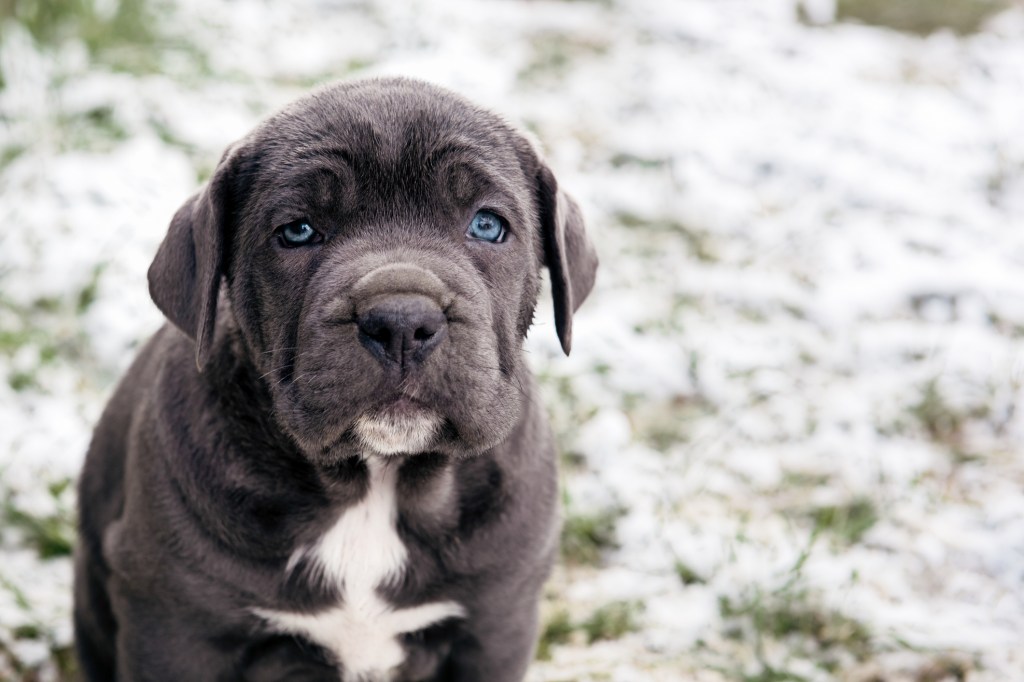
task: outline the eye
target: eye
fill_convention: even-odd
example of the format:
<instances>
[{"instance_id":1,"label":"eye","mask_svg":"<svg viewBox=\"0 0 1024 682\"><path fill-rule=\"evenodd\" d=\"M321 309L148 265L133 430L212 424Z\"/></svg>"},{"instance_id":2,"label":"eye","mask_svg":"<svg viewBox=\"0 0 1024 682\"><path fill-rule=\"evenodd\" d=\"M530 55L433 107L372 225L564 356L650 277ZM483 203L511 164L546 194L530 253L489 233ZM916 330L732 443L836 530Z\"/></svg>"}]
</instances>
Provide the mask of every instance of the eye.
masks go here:
<instances>
[{"instance_id":1,"label":"eye","mask_svg":"<svg viewBox=\"0 0 1024 682\"><path fill-rule=\"evenodd\" d=\"M506 234L506 232L503 219L491 212L486 210L480 210L475 215L466 233L469 237L494 243L502 242Z\"/></svg>"},{"instance_id":2,"label":"eye","mask_svg":"<svg viewBox=\"0 0 1024 682\"><path fill-rule=\"evenodd\" d=\"M312 227L306 219L300 219L286 224L278 228L277 232L281 245L286 248L293 248L318 243L322 240L322 235L314 229Z\"/></svg>"}]
</instances>

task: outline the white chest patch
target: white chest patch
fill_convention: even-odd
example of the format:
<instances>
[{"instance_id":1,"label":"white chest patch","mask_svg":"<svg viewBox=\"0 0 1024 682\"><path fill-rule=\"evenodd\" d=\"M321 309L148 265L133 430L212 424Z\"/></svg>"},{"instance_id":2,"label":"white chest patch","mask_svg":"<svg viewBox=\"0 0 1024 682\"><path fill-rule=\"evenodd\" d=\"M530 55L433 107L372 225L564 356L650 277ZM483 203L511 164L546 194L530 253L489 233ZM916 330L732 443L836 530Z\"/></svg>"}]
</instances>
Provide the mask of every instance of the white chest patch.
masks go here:
<instances>
[{"instance_id":1,"label":"white chest patch","mask_svg":"<svg viewBox=\"0 0 1024 682\"><path fill-rule=\"evenodd\" d=\"M288 569L292 570L305 558L312 559L314 578L340 587L343 599L340 606L313 614L260 610L255 612L280 631L304 636L334 653L342 665L346 682L389 680L404 658L404 652L397 639L398 635L417 631L447 618L465 615L463 608L454 601L436 602L396 610L378 595L377 588L398 582L405 569L408 553L397 532L396 486L399 465L371 456L366 460L369 476L369 489L361 501L345 510L334 524L314 546L298 548L290 559Z\"/></svg>"}]
</instances>

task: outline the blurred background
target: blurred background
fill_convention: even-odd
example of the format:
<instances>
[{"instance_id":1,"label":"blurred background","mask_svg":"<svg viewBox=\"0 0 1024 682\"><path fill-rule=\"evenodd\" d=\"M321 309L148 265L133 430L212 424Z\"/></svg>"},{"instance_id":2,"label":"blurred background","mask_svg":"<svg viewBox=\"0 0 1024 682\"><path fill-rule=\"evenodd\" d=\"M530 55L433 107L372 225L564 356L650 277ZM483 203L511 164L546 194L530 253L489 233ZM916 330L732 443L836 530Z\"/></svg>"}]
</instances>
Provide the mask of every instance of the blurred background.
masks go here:
<instances>
[{"instance_id":1,"label":"blurred background","mask_svg":"<svg viewBox=\"0 0 1024 682\"><path fill-rule=\"evenodd\" d=\"M0 680L71 680L70 581L75 479L94 423L119 374L163 318L149 300L144 273L173 213L209 174L224 147L270 112L321 82L392 73L420 77L454 88L536 134L561 180L582 203L603 261L597 288L578 315L572 358L561 358L546 298L527 345L562 447L563 555L543 602L543 633L530 680L860 681L1024 680L1024 4L1011 0L413 0L405 2L362 0L0 0Z\"/></svg>"}]
</instances>

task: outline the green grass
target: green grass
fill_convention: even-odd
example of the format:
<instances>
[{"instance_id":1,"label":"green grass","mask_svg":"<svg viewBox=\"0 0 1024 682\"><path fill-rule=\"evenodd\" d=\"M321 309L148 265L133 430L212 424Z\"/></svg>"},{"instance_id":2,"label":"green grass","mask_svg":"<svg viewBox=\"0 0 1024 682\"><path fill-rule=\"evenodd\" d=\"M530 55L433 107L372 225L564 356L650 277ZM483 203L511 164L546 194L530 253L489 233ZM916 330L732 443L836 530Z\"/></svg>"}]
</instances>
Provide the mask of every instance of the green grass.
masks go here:
<instances>
[{"instance_id":1,"label":"green grass","mask_svg":"<svg viewBox=\"0 0 1024 682\"><path fill-rule=\"evenodd\" d=\"M666 452L680 444L689 442L692 426L700 420L713 414L714 407L699 396L677 395L665 400L653 400L639 395L636 400L624 405L637 440L660 452Z\"/></svg>"},{"instance_id":2,"label":"green grass","mask_svg":"<svg viewBox=\"0 0 1024 682\"><path fill-rule=\"evenodd\" d=\"M755 682L768 682L776 680L804 680L803 676L786 669L785 663L775 659L770 663L765 651L787 651L787 660L798 660L808 662L833 677L845 679L839 672L853 661L860 663L869 659L874 651L874 638L867 626L838 610L824 605L818 594L807 589L803 576L803 570L820 531L816 527L810 535L807 546L784 575L780 584L772 589L756 584L750 585L736 596L719 595L719 610L723 623L723 634L740 648L749 650L749 654L738 654L738 660L756 660L757 669L727 670L734 678Z\"/></svg>"},{"instance_id":3,"label":"green grass","mask_svg":"<svg viewBox=\"0 0 1024 682\"><path fill-rule=\"evenodd\" d=\"M949 406L939 390L937 380L931 380L923 387L920 401L911 407L911 414L917 418L925 429L931 439L937 442L951 443L959 441L964 419L963 415Z\"/></svg>"},{"instance_id":4,"label":"green grass","mask_svg":"<svg viewBox=\"0 0 1024 682\"><path fill-rule=\"evenodd\" d=\"M59 144L63 149L102 152L110 151L129 138L129 133L121 123L113 107L109 106L100 106L84 112L77 112L73 114L64 113L58 116Z\"/></svg>"},{"instance_id":5,"label":"green grass","mask_svg":"<svg viewBox=\"0 0 1024 682\"><path fill-rule=\"evenodd\" d=\"M0 677L5 682L42 682L47 679L56 682L79 682L78 666L73 647L69 646L51 646L51 655L50 659L55 669L56 677L46 676L41 675L38 670L29 667L17 659L11 651L0 641L0 661L11 668L16 677L12 678ZM20 635L16 630L14 634L17 639L40 639L30 635L33 626L25 626Z\"/></svg>"},{"instance_id":6,"label":"green grass","mask_svg":"<svg viewBox=\"0 0 1024 682\"><path fill-rule=\"evenodd\" d=\"M628 212L617 212L614 217L616 223L621 226L635 231L646 230L671 234L682 238L691 256L698 261L708 263L714 263L720 260L711 243L711 236L706 232L676 220L669 219L659 220L653 220Z\"/></svg>"},{"instance_id":7,"label":"green grass","mask_svg":"<svg viewBox=\"0 0 1024 682\"><path fill-rule=\"evenodd\" d=\"M24 154L28 148L26 144L15 142L0 148L0 171ZM3 84L2 77L0 77L0 89Z\"/></svg>"},{"instance_id":8,"label":"green grass","mask_svg":"<svg viewBox=\"0 0 1024 682\"><path fill-rule=\"evenodd\" d=\"M613 640L618 639L628 633L638 631L639 627L638 616L643 612L643 604L635 601L616 601L601 607L595 611L580 626L586 637L588 644L603 640Z\"/></svg>"},{"instance_id":9,"label":"green grass","mask_svg":"<svg viewBox=\"0 0 1024 682\"><path fill-rule=\"evenodd\" d=\"M941 655L919 669L915 676L915 682L966 682L969 678L970 666L965 662Z\"/></svg>"},{"instance_id":10,"label":"green grass","mask_svg":"<svg viewBox=\"0 0 1024 682\"><path fill-rule=\"evenodd\" d=\"M31 367L10 368L7 377L8 384L16 391L22 391L39 385L38 372L44 366L51 363L64 352L65 339L56 338L43 328L27 325L17 329L0 330L0 355L12 356L24 347L35 347L38 359Z\"/></svg>"},{"instance_id":11,"label":"green grass","mask_svg":"<svg viewBox=\"0 0 1024 682\"><path fill-rule=\"evenodd\" d=\"M766 592L756 588L738 598L719 597L719 611L726 624L726 635L732 639L750 644L760 665L758 672L742 676L746 680L800 680L805 678L768 664L763 653L768 642L786 642L786 648L797 657L811 660L817 667L831 674L838 672L846 660L865 661L872 654L872 637L868 628L858 621L836 610L823 607L810 597L806 591L787 589L775 592Z\"/></svg>"},{"instance_id":12,"label":"green grass","mask_svg":"<svg viewBox=\"0 0 1024 682\"><path fill-rule=\"evenodd\" d=\"M76 536L74 516L70 509L59 507L57 512L48 516L37 516L18 509L8 499L3 505L1 518L8 527L19 529L25 536L27 543L34 548L42 559L71 556ZM57 499L70 482L64 481L50 486L52 495Z\"/></svg>"},{"instance_id":13,"label":"green grass","mask_svg":"<svg viewBox=\"0 0 1024 682\"><path fill-rule=\"evenodd\" d=\"M633 167L648 170L658 170L666 168L671 164L671 157L645 157L630 153L619 152L612 155L609 161L613 168Z\"/></svg>"},{"instance_id":14,"label":"green grass","mask_svg":"<svg viewBox=\"0 0 1024 682\"><path fill-rule=\"evenodd\" d=\"M977 32L986 19L1008 6L1007 0L837 0L837 20L842 21L853 21L871 25L891 28L899 31L922 35L926 35L942 29L947 29L961 35Z\"/></svg>"},{"instance_id":15,"label":"green grass","mask_svg":"<svg viewBox=\"0 0 1024 682\"><path fill-rule=\"evenodd\" d=\"M542 628L537 649L537 660L550 660L553 647L571 642L576 637L581 637L588 645L600 641L615 640L640 629L639 617L645 609L643 603L636 601L613 601L598 608L582 621L574 622L568 610L561 606L551 613Z\"/></svg>"},{"instance_id":16,"label":"green grass","mask_svg":"<svg viewBox=\"0 0 1024 682\"><path fill-rule=\"evenodd\" d=\"M579 453L574 451L578 429L596 414L598 409L577 393L573 377L542 371L536 375L543 398L543 402L548 409L548 414L556 441L557 452L565 453L563 464L567 464L569 469L579 468L583 463Z\"/></svg>"},{"instance_id":17,"label":"green grass","mask_svg":"<svg viewBox=\"0 0 1024 682\"><path fill-rule=\"evenodd\" d=\"M35 606L23 590L3 574L3 566L0 564L0 591L6 592L24 615L27 621L10 629L0 641L0 669L6 666L15 673L15 679L25 682L34 682L54 678L60 682L77 679L77 667L72 647L58 644L52 625L38 620L34 614ZM49 515L35 515L18 508L7 494L0 504L0 526L19 532L24 536L21 544L33 548L43 560L67 558L73 551L76 523L66 492L73 483L69 478L49 483L47 490L56 502L56 511ZM42 677L35 665L20 660L6 645L12 640L29 640L45 644L50 650L50 660L57 678ZM4 477L0 471L0 481Z\"/></svg>"},{"instance_id":18,"label":"green grass","mask_svg":"<svg viewBox=\"0 0 1024 682\"><path fill-rule=\"evenodd\" d=\"M973 420L983 420L990 417L990 408L985 402L971 407L956 407L943 395L937 379L931 379L922 386L920 399L908 409L911 416L915 418L931 441L947 448L959 462L972 459L971 453L966 451L968 447L964 433L966 425Z\"/></svg>"},{"instance_id":19,"label":"green grass","mask_svg":"<svg viewBox=\"0 0 1024 682\"><path fill-rule=\"evenodd\" d=\"M25 27L38 42L44 44L56 44L72 38L81 39L92 52L115 45L147 43L153 38L152 28L155 24L153 3L147 0L119 0L113 3L99 2L92 0L0 0L0 19L13 19ZM112 8L112 13L104 8L108 5Z\"/></svg>"},{"instance_id":20,"label":"green grass","mask_svg":"<svg viewBox=\"0 0 1024 682\"><path fill-rule=\"evenodd\" d=\"M574 61L581 57L600 55L605 53L610 48L607 44L585 34L574 34L557 31L540 31L530 37L530 44L532 49L531 57L518 73L518 79L521 83L552 82L562 82L571 69Z\"/></svg>"},{"instance_id":21,"label":"green grass","mask_svg":"<svg viewBox=\"0 0 1024 682\"><path fill-rule=\"evenodd\" d=\"M828 505L815 508L810 514L815 527L815 532L827 532L844 545L851 545L860 541L866 532L878 522L878 513L874 504L869 498L857 498L845 504L839 505Z\"/></svg>"},{"instance_id":22,"label":"green grass","mask_svg":"<svg viewBox=\"0 0 1024 682\"><path fill-rule=\"evenodd\" d=\"M212 74L206 54L192 43L188 36L173 34L174 22L166 20L173 10L170 0L14 0L0 0L0 25L11 21L23 27L41 47L50 48L76 42L84 45L93 63L117 71L135 74L167 73L171 70L202 77ZM71 137L97 128L109 137L120 135L116 119L104 107L85 114L84 120L71 121ZM173 63L164 58L170 54L175 57ZM58 82L66 76L57 75L54 80ZM0 72L0 89L5 82Z\"/></svg>"},{"instance_id":23,"label":"green grass","mask_svg":"<svg viewBox=\"0 0 1024 682\"><path fill-rule=\"evenodd\" d=\"M43 297L25 305L0 298L0 355L12 358L24 349L33 349L36 357L30 363L17 367L9 367L6 378L9 385L18 391L41 387L40 370L56 362L64 362L82 365L89 360L91 343L80 323L80 316L92 306L96 298L103 266L97 266L79 289L59 298ZM0 276L0 288L4 280Z\"/></svg>"},{"instance_id":24,"label":"green grass","mask_svg":"<svg viewBox=\"0 0 1024 682\"><path fill-rule=\"evenodd\" d=\"M777 670L770 666L765 665L758 672L751 675L742 675L742 682L806 682L807 678L784 670Z\"/></svg>"},{"instance_id":25,"label":"green grass","mask_svg":"<svg viewBox=\"0 0 1024 682\"><path fill-rule=\"evenodd\" d=\"M597 566L600 562L602 552L617 546L616 535L616 525L623 512L619 508L591 514L571 514L563 522L561 538L561 548L563 559L569 564Z\"/></svg>"},{"instance_id":26,"label":"green grass","mask_svg":"<svg viewBox=\"0 0 1024 682\"><path fill-rule=\"evenodd\" d=\"M576 627L572 622L568 610L559 607L547 620L543 626L538 644L536 656L538 660L550 660L553 646L568 643Z\"/></svg>"},{"instance_id":27,"label":"green grass","mask_svg":"<svg viewBox=\"0 0 1024 682\"><path fill-rule=\"evenodd\" d=\"M106 267L106 263L102 263L95 266L89 279L79 292L76 302L76 311L80 314L85 313L95 302L97 297L99 286L99 281Z\"/></svg>"},{"instance_id":28,"label":"green grass","mask_svg":"<svg viewBox=\"0 0 1024 682\"><path fill-rule=\"evenodd\" d=\"M677 560L674 565L675 573L684 585L705 584L706 579L684 562Z\"/></svg>"}]
</instances>

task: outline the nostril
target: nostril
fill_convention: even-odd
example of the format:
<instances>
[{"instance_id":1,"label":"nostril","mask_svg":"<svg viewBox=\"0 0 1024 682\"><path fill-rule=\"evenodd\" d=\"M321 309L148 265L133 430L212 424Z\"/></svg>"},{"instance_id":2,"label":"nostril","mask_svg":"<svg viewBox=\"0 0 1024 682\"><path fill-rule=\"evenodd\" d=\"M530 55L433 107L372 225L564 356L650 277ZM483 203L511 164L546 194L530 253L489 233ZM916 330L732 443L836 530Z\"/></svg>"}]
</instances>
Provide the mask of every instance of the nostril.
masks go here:
<instances>
[{"instance_id":1,"label":"nostril","mask_svg":"<svg viewBox=\"0 0 1024 682\"><path fill-rule=\"evenodd\" d=\"M387 327L383 327L366 333L368 337L374 341L384 345L390 344L392 333Z\"/></svg>"},{"instance_id":2,"label":"nostril","mask_svg":"<svg viewBox=\"0 0 1024 682\"><path fill-rule=\"evenodd\" d=\"M416 340L423 341L428 340L434 336L435 332L430 330L425 327L418 327L415 331L413 337Z\"/></svg>"}]
</instances>

